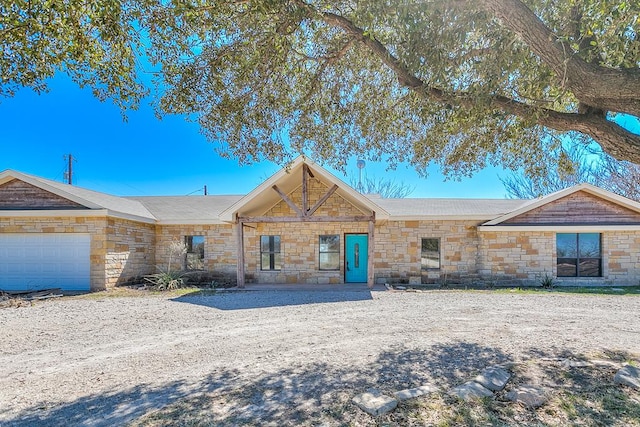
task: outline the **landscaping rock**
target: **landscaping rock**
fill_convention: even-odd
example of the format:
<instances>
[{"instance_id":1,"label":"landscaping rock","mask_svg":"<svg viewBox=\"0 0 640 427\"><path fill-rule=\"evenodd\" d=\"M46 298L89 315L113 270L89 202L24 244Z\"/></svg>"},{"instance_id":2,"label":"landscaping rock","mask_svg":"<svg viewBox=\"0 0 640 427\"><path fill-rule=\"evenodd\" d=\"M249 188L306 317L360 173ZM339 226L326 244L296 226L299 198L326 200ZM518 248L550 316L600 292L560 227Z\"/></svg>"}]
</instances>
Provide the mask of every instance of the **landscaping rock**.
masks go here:
<instances>
[{"instance_id":1,"label":"landscaping rock","mask_svg":"<svg viewBox=\"0 0 640 427\"><path fill-rule=\"evenodd\" d=\"M592 363L588 361L577 360L567 359L563 359L560 364L565 368L575 368L588 367L592 366Z\"/></svg>"},{"instance_id":2,"label":"landscaping rock","mask_svg":"<svg viewBox=\"0 0 640 427\"><path fill-rule=\"evenodd\" d=\"M614 377L614 383L629 386L638 390L640 390L640 369L630 365L626 365L616 373Z\"/></svg>"},{"instance_id":3,"label":"landscaping rock","mask_svg":"<svg viewBox=\"0 0 640 427\"><path fill-rule=\"evenodd\" d=\"M501 391L505 387L511 376L506 370L502 368L497 366L493 366L485 369L479 375L474 378L474 381L480 384L487 389L494 391Z\"/></svg>"},{"instance_id":4,"label":"landscaping rock","mask_svg":"<svg viewBox=\"0 0 640 427\"><path fill-rule=\"evenodd\" d=\"M399 401L402 401L417 397L431 393L439 392L439 389L432 385L428 384L415 388L402 390L394 393L394 397Z\"/></svg>"},{"instance_id":5,"label":"landscaping rock","mask_svg":"<svg viewBox=\"0 0 640 427\"><path fill-rule=\"evenodd\" d=\"M594 364L594 365L599 366L609 367L618 368L620 367L620 363L610 360L595 359L590 362Z\"/></svg>"},{"instance_id":6,"label":"landscaping rock","mask_svg":"<svg viewBox=\"0 0 640 427\"><path fill-rule=\"evenodd\" d=\"M489 390L480 384L474 381L470 381L456 387L451 390L451 394L452 394L466 401L472 400L484 397L488 397L493 396L493 392Z\"/></svg>"},{"instance_id":7,"label":"landscaping rock","mask_svg":"<svg viewBox=\"0 0 640 427\"><path fill-rule=\"evenodd\" d=\"M397 407L398 400L383 394L378 390L372 388L361 394L356 396L351 401L362 410L373 416L379 416L391 411Z\"/></svg>"},{"instance_id":8,"label":"landscaping rock","mask_svg":"<svg viewBox=\"0 0 640 427\"><path fill-rule=\"evenodd\" d=\"M508 400L519 403L528 408L537 408L545 404L548 399L545 392L541 389L530 385L523 385L508 392L505 396Z\"/></svg>"}]
</instances>

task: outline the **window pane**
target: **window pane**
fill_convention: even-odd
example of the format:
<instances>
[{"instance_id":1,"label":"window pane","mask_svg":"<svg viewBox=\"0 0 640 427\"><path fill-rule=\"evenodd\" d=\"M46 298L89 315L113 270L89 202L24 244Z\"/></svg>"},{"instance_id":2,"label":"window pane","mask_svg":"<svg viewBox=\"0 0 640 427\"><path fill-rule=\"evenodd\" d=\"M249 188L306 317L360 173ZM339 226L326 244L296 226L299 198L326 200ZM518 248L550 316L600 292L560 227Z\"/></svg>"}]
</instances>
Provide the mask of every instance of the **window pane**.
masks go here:
<instances>
[{"instance_id":1,"label":"window pane","mask_svg":"<svg viewBox=\"0 0 640 427\"><path fill-rule=\"evenodd\" d=\"M269 237L271 236L261 236L260 245L260 251L263 252L269 252L270 250L270 246L269 241L270 241Z\"/></svg>"},{"instance_id":2,"label":"window pane","mask_svg":"<svg viewBox=\"0 0 640 427\"><path fill-rule=\"evenodd\" d=\"M439 239L427 238L422 238L421 257L421 267L423 270L432 269L440 269L440 263Z\"/></svg>"},{"instance_id":3,"label":"window pane","mask_svg":"<svg viewBox=\"0 0 640 427\"><path fill-rule=\"evenodd\" d=\"M320 253L320 257L319 268L321 270L338 270L340 263L340 254L335 252L329 253Z\"/></svg>"},{"instance_id":4,"label":"window pane","mask_svg":"<svg viewBox=\"0 0 640 427\"><path fill-rule=\"evenodd\" d=\"M186 256L186 269L191 270L203 270L204 268L204 260L196 253L187 253Z\"/></svg>"},{"instance_id":5,"label":"window pane","mask_svg":"<svg viewBox=\"0 0 640 427\"><path fill-rule=\"evenodd\" d=\"M557 277L573 277L577 276L577 258L557 258Z\"/></svg>"},{"instance_id":6,"label":"window pane","mask_svg":"<svg viewBox=\"0 0 640 427\"><path fill-rule=\"evenodd\" d=\"M600 233L581 233L578 238L579 244L579 258L600 258Z\"/></svg>"},{"instance_id":7,"label":"window pane","mask_svg":"<svg viewBox=\"0 0 640 427\"><path fill-rule=\"evenodd\" d=\"M584 277L601 277L601 265L600 258L581 258L579 266L579 276Z\"/></svg>"},{"instance_id":8,"label":"window pane","mask_svg":"<svg viewBox=\"0 0 640 427\"><path fill-rule=\"evenodd\" d=\"M556 237L557 241L557 258L573 258L577 257L577 233L557 233Z\"/></svg>"},{"instance_id":9,"label":"window pane","mask_svg":"<svg viewBox=\"0 0 640 427\"><path fill-rule=\"evenodd\" d=\"M273 241L272 250L272 251L277 253L281 252L281 247L280 236L271 236Z\"/></svg>"},{"instance_id":10,"label":"window pane","mask_svg":"<svg viewBox=\"0 0 640 427\"><path fill-rule=\"evenodd\" d=\"M261 256L261 269L264 270L270 270L270 254L268 253L262 253Z\"/></svg>"},{"instance_id":11,"label":"window pane","mask_svg":"<svg viewBox=\"0 0 640 427\"><path fill-rule=\"evenodd\" d=\"M204 248L205 240L204 236L192 236L192 248L191 252L197 254L199 258L203 259L204 257Z\"/></svg>"},{"instance_id":12,"label":"window pane","mask_svg":"<svg viewBox=\"0 0 640 427\"><path fill-rule=\"evenodd\" d=\"M281 270L282 260L281 254L279 253L275 253L274 255L273 253L274 263L274 270Z\"/></svg>"},{"instance_id":13,"label":"window pane","mask_svg":"<svg viewBox=\"0 0 640 427\"><path fill-rule=\"evenodd\" d=\"M327 235L325 236L320 236L320 252L339 252L340 248L340 240L339 235Z\"/></svg>"},{"instance_id":14,"label":"window pane","mask_svg":"<svg viewBox=\"0 0 640 427\"><path fill-rule=\"evenodd\" d=\"M187 249L187 253L192 252L193 244L193 236L185 236L184 241L185 239L185 245Z\"/></svg>"}]
</instances>

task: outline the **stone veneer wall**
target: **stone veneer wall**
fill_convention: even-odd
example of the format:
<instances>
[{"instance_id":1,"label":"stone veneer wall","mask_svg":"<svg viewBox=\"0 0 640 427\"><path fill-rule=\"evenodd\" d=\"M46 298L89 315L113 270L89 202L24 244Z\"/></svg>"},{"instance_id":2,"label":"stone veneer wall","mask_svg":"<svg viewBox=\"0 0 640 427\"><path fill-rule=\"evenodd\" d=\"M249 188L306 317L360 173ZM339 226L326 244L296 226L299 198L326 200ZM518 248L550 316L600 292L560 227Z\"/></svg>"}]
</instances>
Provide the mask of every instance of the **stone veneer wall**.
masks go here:
<instances>
[{"instance_id":1,"label":"stone veneer wall","mask_svg":"<svg viewBox=\"0 0 640 427\"><path fill-rule=\"evenodd\" d=\"M387 223L377 226L375 230L375 269L376 283L395 283L399 282L417 284L421 282L428 283L466 282L477 278L477 260L478 240L476 228L477 222L471 221L388 221ZM436 238L440 240L440 269L421 272L421 244L422 238Z\"/></svg>"},{"instance_id":2,"label":"stone veneer wall","mask_svg":"<svg viewBox=\"0 0 640 427\"><path fill-rule=\"evenodd\" d=\"M640 285L640 231L619 231L603 233L602 243L604 255L603 264L603 273L608 282L619 285Z\"/></svg>"},{"instance_id":3,"label":"stone veneer wall","mask_svg":"<svg viewBox=\"0 0 640 427\"><path fill-rule=\"evenodd\" d=\"M555 245L555 233L551 231L519 232L488 232L483 231L478 234L480 238L479 247L479 274L486 281L502 284L506 282L515 282L530 285L539 284L545 273L555 278L556 272Z\"/></svg>"},{"instance_id":4,"label":"stone veneer wall","mask_svg":"<svg viewBox=\"0 0 640 427\"><path fill-rule=\"evenodd\" d=\"M237 253L236 236L234 226L230 224L214 224L210 225L156 225L155 262L158 267L166 269L169 261L168 245L173 241L184 242L184 236L205 236L204 260L206 271L223 273L231 278L235 279L237 271ZM182 260L173 260L171 269L182 269Z\"/></svg>"},{"instance_id":5,"label":"stone veneer wall","mask_svg":"<svg viewBox=\"0 0 640 427\"><path fill-rule=\"evenodd\" d=\"M107 239L104 245L106 246L105 263L106 287L123 284L133 279L155 272L155 225L136 222L122 219L108 218L106 230Z\"/></svg>"},{"instance_id":6,"label":"stone veneer wall","mask_svg":"<svg viewBox=\"0 0 640 427\"><path fill-rule=\"evenodd\" d=\"M640 232L632 231L612 231L602 232L602 277L587 278L557 277L556 233L552 231L533 232L513 231L500 232L482 231L480 235L480 250L479 273L483 279L492 281L530 285L539 285L545 274L552 276L558 285L572 286L595 285L638 285L640 281Z\"/></svg>"}]
</instances>

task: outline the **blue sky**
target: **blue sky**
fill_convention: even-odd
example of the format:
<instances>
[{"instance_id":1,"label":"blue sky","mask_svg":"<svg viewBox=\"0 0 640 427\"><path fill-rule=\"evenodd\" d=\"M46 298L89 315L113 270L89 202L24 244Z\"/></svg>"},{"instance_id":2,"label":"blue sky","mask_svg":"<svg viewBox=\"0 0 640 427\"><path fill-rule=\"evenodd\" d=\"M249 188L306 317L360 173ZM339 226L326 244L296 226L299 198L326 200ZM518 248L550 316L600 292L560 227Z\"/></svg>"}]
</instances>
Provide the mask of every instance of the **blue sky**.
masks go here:
<instances>
[{"instance_id":1,"label":"blue sky","mask_svg":"<svg viewBox=\"0 0 640 427\"><path fill-rule=\"evenodd\" d=\"M50 82L50 92L39 95L28 89L20 90L14 98L0 99L0 170L13 169L62 182L65 168L64 155L71 153L77 160L74 164L74 184L95 190L117 195L171 195L202 194L201 188L207 184L209 194L244 194L250 191L265 178L278 170L279 166L269 162L240 167L236 160L225 160L216 153L214 144L207 141L199 132L198 126L179 116L166 116L161 120L157 119L150 106L144 105L137 111L128 112L128 122L123 122L119 109L110 102L101 102L94 98L90 90L82 90L64 76L58 76ZM369 177L381 177L388 173L394 180L416 187L410 197L504 198L506 193L497 175L506 176L508 172L492 168L480 172L472 178L459 181L446 181L436 168L431 168L428 178L420 178L412 168L400 166L394 171L386 171L386 165L368 162L365 171ZM348 173L357 176L356 159L352 160ZM348 182L349 178L333 170L338 177Z\"/></svg>"}]
</instances>

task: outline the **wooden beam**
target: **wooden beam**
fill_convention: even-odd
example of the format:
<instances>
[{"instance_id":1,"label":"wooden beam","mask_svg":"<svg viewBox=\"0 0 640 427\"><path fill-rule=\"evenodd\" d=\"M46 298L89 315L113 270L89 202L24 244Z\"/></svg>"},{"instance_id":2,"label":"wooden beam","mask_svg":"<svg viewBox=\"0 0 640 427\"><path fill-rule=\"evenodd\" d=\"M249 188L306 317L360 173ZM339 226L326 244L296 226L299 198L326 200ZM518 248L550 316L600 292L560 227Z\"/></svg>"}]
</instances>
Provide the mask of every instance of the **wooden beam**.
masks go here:
<instances>
[{"instance_id":1,"label":"wooden beam","mask_svg":"<svg viewBox=\"0 0 640 427\"><path fill-rule=\"evenodd\" d=\"M302 179L302 208L303 216L307 216L308 214L308 176L310 173L307 164L303 164Z\"/></svg>"},{"instance_id":2,"label":"wooden beam","mask_svg":"<svg viewBox=\"0 0 640 427\"><path fill-rule=\"evenodd\" d=\"M367 277L367 284L370 289L373 288L375 275L374 274L374 261L375 237L374 233L375 229L375 218L373 217L369 220L368 229L368 254Z\"/></svg>"},{"instance_id":3,"label":"wooden beam","mask_svg":"<svg viewBox=\"0 0 640 427\"><path fill-rule=\"evenodd\" d=\"M239 217L238 220L244 223L281 223L294 222L292 223L301 222L365 222L374 220L374 216L345 216L341 217L323 216L288 217L256 216L258 217Z\"/></svg>"},{"instance_id":4,"label":"wooden beam","mask_svg":"<svg viewBox=\"0 0 640 427\"><path fill-rule=\"evenodd\" d=\"M245 275L244 244L244 237L243 228L244 226L243 221L238 218L236 225L237 251L237 286L240 288L244 288L245 284Z\"/></svg>"},{"instance_id":5,"label":"wooden beam","mask_svg":"<svg viewBox=\"0 0 640 427\"><path fill-rule=\"evenodd\" d=\"M334 184L327 192L326 194L319 199L316 203L307 213L308 216L311 216L321 205L325 203L328 199L338 188L338 186Z\"/></svg>"},{"instance_id":6,"label":"wooden beam","mask_svg":"<svg viewBox=\"0 0 640 427\"><path fill-rule=\"evenodd\" d=\"M304 216L303 211L283 192L276 186L278 185L273 185L272 187L274 191L276 191L284 201L288 204L290 208L296 212L300 217Z\"/></svg>"}]
</instances>

